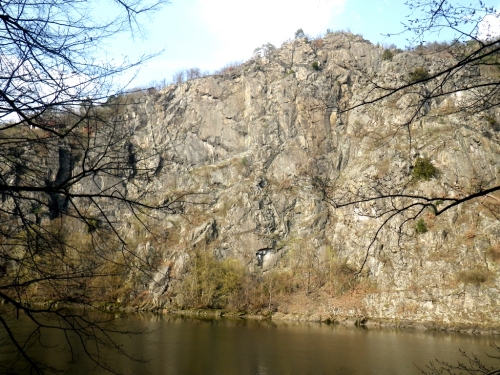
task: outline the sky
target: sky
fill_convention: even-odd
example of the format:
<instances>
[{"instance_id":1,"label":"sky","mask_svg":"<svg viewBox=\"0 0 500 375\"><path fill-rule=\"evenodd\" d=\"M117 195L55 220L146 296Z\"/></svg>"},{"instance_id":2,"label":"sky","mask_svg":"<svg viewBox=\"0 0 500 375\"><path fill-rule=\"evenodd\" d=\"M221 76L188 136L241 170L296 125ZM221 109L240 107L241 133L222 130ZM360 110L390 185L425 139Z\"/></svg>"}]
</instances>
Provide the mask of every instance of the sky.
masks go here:
<instances>
[{"instance_id":1,"label":"sky","mask_svg":"<svg viewBox=\"0 0 500 375\"><path fill-rule=\"evenodd\" d=\"M402 0L202 0L171 0L171 3L141 22L143 29L142 37L137 35L133 38L126 34L117 38L109 48L109 54L117 59L127 57L131 60L137 59L141 54L158 53L158 55L143 65L139 71L134 71L134 77L128 88L153 86L154 82L171 81L174 73L180 70L196 67L204 71L212 72L232 62L241 62L249 59L256 48L266 43L271 43L277 47L287 40L293 38L296 30L300 28L309 36L315 37L326 33L327 29L334 31L342 30L360 34L367 40L384 45L394 44L402 48L406 46L408 35L387 35L401 32L403 28L402 24L410 12ZM130 72L121 82L128 82L132 76ZM492 6L500 5L492 1L485 2ZM446 35L440 35L435 39L446 39ZM499 24L498 20L490 20Z\"/></svg>"}]
</instances>

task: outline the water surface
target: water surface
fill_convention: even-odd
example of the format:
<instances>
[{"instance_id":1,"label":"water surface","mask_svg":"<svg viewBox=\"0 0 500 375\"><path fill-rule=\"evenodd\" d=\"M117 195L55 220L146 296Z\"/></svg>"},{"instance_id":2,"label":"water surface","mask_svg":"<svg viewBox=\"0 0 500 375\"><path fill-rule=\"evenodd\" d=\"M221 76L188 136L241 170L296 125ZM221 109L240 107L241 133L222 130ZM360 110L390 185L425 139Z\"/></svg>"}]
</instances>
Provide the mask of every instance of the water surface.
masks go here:
<instances>
[{"instance_id":1,"label":"water surface","mask_svg":"<svg viewBox=\"0 0 500 375\"><path fill-rule=\"evenodd\" d=\"M227 375L262 375L311 374L366 375L421 374L419 367L423 369L434 358L454 363L461 359L459 349L481 355L485 352L494 353L489 345L500 338L494 336L372 328L368 329L313 323L276 322L239 319L200 319L172 316L146 315L134 315L119 321L119 327L134 330L152 330L149 334L118 337L119 342L130 354L148 360L144 363L126 360L114 350L106 350L106 360L117 370L127 374L178 375L214 374ZM71 356L67 345L56 350L54 346L64 341L61 335L43 332L45 349L40 349L44 359L50 359L55 365L67 368L71 374L91 375L104 373L93 365L84 355L77 355L76 363L71 363ZM24 329L28 330L29 324L23 324Z\"/></svg>"}]
</instances>

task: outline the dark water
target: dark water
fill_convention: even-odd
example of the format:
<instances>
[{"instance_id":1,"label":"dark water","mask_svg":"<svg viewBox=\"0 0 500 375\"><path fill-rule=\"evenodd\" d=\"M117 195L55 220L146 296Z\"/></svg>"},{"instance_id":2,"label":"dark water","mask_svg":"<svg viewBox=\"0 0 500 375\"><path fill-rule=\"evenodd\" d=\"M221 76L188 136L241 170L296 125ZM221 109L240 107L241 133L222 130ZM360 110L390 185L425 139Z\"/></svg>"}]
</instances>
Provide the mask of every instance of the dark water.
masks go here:
<instances>
[{"instance_id":1,"label":"dark water","mask_svg":"<svg viewBox=\"0 0 500 375\"><path fill-rule=\"evenodd\" d=\"M149 360L145 363L129 361L117 354L117 350L105 350L105 359L118 371L128 374L179 375L183 374L260 375L311 374L335 374L339 375L368 374L422 374L418 367L423 368L434 358L454 363L461 359L459 349L483 356L483 352L494 353L489 345L495 341L500 342L500 337L485 335L476 335L400 330L366 329L320 324L279 323L266 321L218 319L205 320L168 316L138 315L119 321L119 327L134 330L148 329L154 331L149 334L117 337L124 349L134 356ZM62 334L43 332L43 348L39 348L39 354L43 359L51 361L54 365L68 369L70 374L99 374L104 373L94 367L75 345L76 363L72 363L69 346L56 347L65 341ZM23 320L22 329L30 332L30 325ZM7 358L9 354L0 354L0 360Z\"/></svg>"}]
</instances>

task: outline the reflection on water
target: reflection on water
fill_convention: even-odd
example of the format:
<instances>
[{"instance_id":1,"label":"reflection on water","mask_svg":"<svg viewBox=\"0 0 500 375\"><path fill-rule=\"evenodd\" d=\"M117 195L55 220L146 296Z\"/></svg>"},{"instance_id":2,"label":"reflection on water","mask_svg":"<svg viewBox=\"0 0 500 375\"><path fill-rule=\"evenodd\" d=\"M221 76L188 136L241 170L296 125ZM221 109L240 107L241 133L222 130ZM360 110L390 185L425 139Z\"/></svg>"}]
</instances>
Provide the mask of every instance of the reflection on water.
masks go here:
<instances>
[{"instance_id":1,"label":"reflection on water","mask_svg":"<svg viewBox=\"0 0 500 375\"><path fill-rule=\"evenodd\" d=\"M489 346L496 337L488 336L415 331L353 328L333 325L262 321L238 319L200 319L172 316L164 316L144 314L119 320L122 328L154 330L150 334L119 338L123 347L136 357L147 359L147 363L131 362L117 355L116 351L108 351L106 357L118 371L128 374L194 375L199 374L243 375L330 374L346 375L363 374L421 374L417 366L423 368L433 358L456 363L460 356L459 349L478 354L492 351ZM71 364L67 345L51 357L56 365L70 366L71 374L102 374L83 356L78 356L76 364ZM45 345L53 346L62 341L62 337L45 332ZM46 357L54 351L52 346L50 351L44 351Z\"/></svg>"}]
</instances>

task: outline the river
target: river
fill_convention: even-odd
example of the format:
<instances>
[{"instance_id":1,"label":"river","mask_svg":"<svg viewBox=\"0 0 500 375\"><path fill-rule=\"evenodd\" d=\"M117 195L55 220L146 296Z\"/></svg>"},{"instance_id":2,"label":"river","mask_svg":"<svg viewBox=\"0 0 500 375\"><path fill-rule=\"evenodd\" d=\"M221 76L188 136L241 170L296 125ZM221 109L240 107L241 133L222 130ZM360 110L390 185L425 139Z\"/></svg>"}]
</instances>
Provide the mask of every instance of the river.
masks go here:
<instances>
[{"instance_id":1,"label":"river","mask_svg":"<svg viewBox=\"0 0 500 375\"><path fill-rule=\"evenodd\" d=\"M241 319L201 319L164 315L143 314L118 320L118 327L133 330L149 330L151 333L117 337L127 352L148 362L136 362L127 360L112 350L106 351L106 359L114 369L127 374L178 375L214 374L221 375L267 375L308 374L363 375L422 374L418 367L423 368L434 358L454 363L461 359L459 349L477 354L484 358L483 352L493 353L490 343L500 342L500 338L495 336L392 329L360 328L314 323L279 322ZM77 355L76 363L71 363L68 345L58 349L54 346L62 342L62 336L43 331L44 338L42 342L45 348L40 350L41 356L55 365L68 369L70 374L95 375L104 373L93 365L84 355ZM22 328L30 332L30 325L23 321ZM6 359L8 355L2 352L0 358Z\"/></svg>"}]
</instances>

